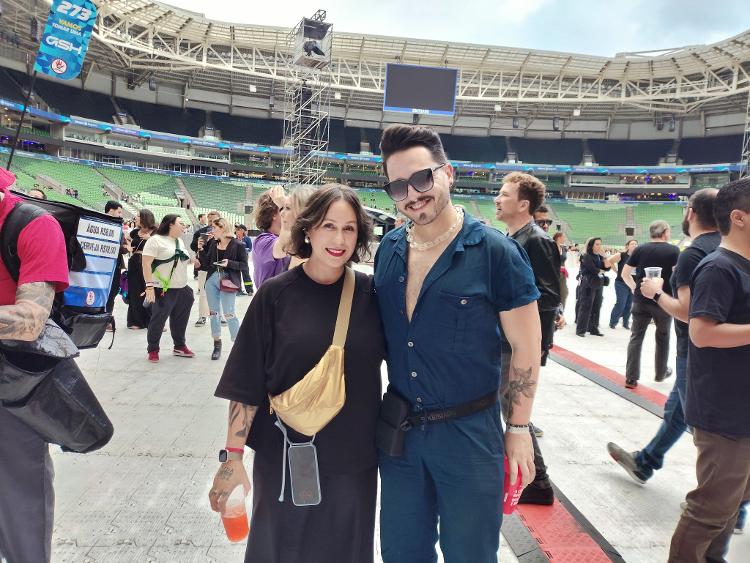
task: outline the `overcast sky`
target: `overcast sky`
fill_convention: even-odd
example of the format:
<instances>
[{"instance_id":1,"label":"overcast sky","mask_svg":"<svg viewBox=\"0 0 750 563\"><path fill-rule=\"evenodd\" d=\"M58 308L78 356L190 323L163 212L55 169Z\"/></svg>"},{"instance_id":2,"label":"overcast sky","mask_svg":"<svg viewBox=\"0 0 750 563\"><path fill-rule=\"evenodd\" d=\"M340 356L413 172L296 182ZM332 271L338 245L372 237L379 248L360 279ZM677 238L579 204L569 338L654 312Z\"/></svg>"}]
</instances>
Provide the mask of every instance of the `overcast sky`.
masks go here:
<instances>
[{"instance_id":1,"label":"overcast sky","mask_svg":"<svg viewBox=\"0 0 750 563\"><path fill-rule=\"evenodd\" d=\"M716 42L750 29L750 11L747 0L622 0L609 2L601 0L447 0L416 1L376 0L372 1L340 0L317 0L318 4L296 0L255 1L225 0L170 0L171 4L223 21L292 27L304 16L310 17L318 7L327 10L329 20L337 31L484 44L611 56L619 52L653 50Z\"/></svg>"}]
</instances>

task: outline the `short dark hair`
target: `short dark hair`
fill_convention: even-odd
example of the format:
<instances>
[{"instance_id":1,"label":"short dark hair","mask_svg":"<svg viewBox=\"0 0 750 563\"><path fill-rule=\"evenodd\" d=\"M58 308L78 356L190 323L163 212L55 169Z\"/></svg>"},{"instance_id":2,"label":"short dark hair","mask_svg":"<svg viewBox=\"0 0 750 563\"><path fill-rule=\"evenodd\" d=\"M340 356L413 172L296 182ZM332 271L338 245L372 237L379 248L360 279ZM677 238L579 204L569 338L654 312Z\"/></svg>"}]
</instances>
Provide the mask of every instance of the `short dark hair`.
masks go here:
<instances>
[{"instance_id":1,"label":"short dark hair","mask_svg":"<svg viewBox=\"0 0 750 563\"><path fill-rule=\"evenodd\" d=\"M268 231L272 224L274 215L279 212L279 209L272 199L269 191L265 191L258 199L255 208L255 221L258 228L262 231Z\"/></svg>"},{"instance_id":2,"label":"short dark hair","mask_svg":"<svg viewBox=\"0 0 750 563\"><path fill-rule=\"evenodd\" d=\"M344 200L353 208L357 223L357 242L352 258L352 262L358 262L362 259L369 257L369 245L373 237L373 224L371 218L364 209L355 191L350 187L339 184L328 184L319 188L309 199L306 206L300 213L291 231L291 239L290 244L291 254L304 259L309 258L312 253L312 245L305 241L306 233L322 223L330 207L335 201Z\"/></svg>"},{"instance_id":3,"label":"short dark hair","mask_svg":"<svg viewBox=\"0 0 750 563\"><path fill-rule=\"evenodd\" d=\"M545 205L541 204L543 205L539 205L534 212L535 213L549 213L549 208Z\"/></svg>"},{"instance_id":4,"label":"short dark hair","mask_svg":"<svg viewBox=\"0 0 750 563\"><path fill-rule=\"evenodd\" d=\"M104 212L107 213L112 210L119 209L123 207L121 203L119 201L113 200L109 200L105 205Z\"/></svg>"},{"instance_id":5,"label":"short dark hair","mask_svg":"<svg viewBox=\"0 0 750 563\"><path fill-rule=\"evenodd\" d=\"M556 231L552 237L553 241L557 242L557 240L564 237L565 236L563 232L561 231Z\"/></svg>"},{"instance_id":6,"label":"short dark hair","mask_svg":"<svg viewBox=\"0 0 750 563\"><path fill-rule=\"evenodd\" d=\"M730 215L733 210L740 210L750 214L750 177L741 179L731 182L723 186L716 196L714 207L714 215L720 231L722 235L729 235L731 228L731 220Z\"/></svg>"},{"instance_id":7,"label":"short dark hair","mask_svg":"<svg viewBox=\"0 0 750 563\"><path fill-rule=\"evenodd\" d=\"M704 188L691 195L688 201L688 206L692 209L696 216L698 223L705 229L717 230L718 226L714 214L715 203L718 192L715 188Z\"/></svg>"},{"instance_id":8,"label":"short dark hair","mask_svg":"<svg viewBox=\"0 0 750 563\"><path fill-rule=\"evenodd\" d=\"M156 227L155 217L149 209L143 208L139 210L139 220L141 229L147 229L153 231Z\"/></svg>"},{"instance_id":9,"label":"short dark hair","mask_svg":"<svg viewBox=\"0 0 750 563\"><path fill-rule=\"evenodd\" d=\"M168 236L170 227L175 224L180 215L176 214L166 214L163 218L159 226L156 231L156 234L164 236Z\"/></svg>"},{"instance_id":10,"label":"short dark hair","mask_svg":"<svg viewBox=\"0 0 750 563\"><path fill-rule=\"evenodd\" d=\"M199 213L197 217L199 221L207 215L204 213Z\"/></svg>"},{"instance_id":11,"label":"short dark hair","mask_svg":"<svg viewBox=\"0 0 750 563\"><path fill-rule=\"evenodd\" d=\"M429 151L437 164L443 164L448 162L441 139L437 132L428 127L415 125L395 124L386 128L383 132L380 143L380 149L383 162L383 168L387 176L387 160L395 153L415 147L424 147Z\"/></svg>"},{"instance_id":12,"label":"short dark hair","mask_svg":"<svg viewBox=\"0 0 750 563\"><path fill-rule=\"evenodd\" d=\"M518 200L525 200L529 202L529 214L532 215L537 211L544 201L546 189L544 183L536 177L529 174L518 172L511 172L502 178L502 183L511 183L518 184Z\"/></svg>"}]
</instances>

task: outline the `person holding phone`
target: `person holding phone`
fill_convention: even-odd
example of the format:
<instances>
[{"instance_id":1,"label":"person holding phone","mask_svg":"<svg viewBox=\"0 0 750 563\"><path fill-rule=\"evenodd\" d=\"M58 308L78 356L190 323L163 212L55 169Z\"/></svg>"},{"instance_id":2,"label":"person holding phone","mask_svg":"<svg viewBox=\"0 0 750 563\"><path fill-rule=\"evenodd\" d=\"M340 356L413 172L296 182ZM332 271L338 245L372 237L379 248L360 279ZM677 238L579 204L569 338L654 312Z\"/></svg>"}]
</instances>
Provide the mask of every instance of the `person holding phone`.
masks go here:
<instances>
[{"instance_id":1,"label":"person holding phone","mask_svg":"<svg viewBox=\"0 0 750 563\"><path fill-rule=\"evenodd\" d=\"M223 217L212 220L212 236L197 254L201 265L201 271L205 271L207 277L204 289L208 301L211 330L214 345L211 360L220 359L222 347L220 314L223 314L229 328L231 341L235 340L240 327L235 310L236 297L243 285L243 279L250 280L246 247L233 235L228 222Z\"/></svg>"}]
</instances>

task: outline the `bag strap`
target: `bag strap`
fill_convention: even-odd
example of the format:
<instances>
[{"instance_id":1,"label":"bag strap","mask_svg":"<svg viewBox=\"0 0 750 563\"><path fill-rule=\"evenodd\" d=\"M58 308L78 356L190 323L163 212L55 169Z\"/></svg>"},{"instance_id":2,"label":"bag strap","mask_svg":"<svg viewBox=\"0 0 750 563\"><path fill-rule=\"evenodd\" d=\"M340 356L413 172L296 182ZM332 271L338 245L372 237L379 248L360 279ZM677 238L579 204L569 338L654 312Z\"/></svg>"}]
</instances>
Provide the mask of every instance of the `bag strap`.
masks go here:
<instances>
[{"instance_id":1,"label":"bag strap","mask_svg":"<svg viewBox=\"0 0 750 563\"><path fill-rule=\"evenodd\" d=\"M344 348L347 336L349 324L355 285L355 274L353 269L346 267L345 269L344 280L333 339L333 345Z\"/></svg>"},{"instance_id":2,"label":"bag strap","mask_svg":"<svg viewBox=\"0 0 750 563\"><path fill-rule=\"evenodd\" d=\"M176 238L175 243L175 254L172 259L156 260L152 263L152 274L161 282L163 292L166 293L170 286L172 277L177 266L180 256L179 242ZM163 264L170 262L171 260L173 263L168 278L165 278L156 271L157 266Z\"/></svg>"},{"instance_id":3,"label":"bag strap","mask_svg":"<svg viewBox=\"0 0 750 563\"><path fill-rule=\"evenodd\" d=\"M21 265L17 247L18 243L18 239L23 229L30 223L37 218L47 214L45 210L31 203L17 202L6 217L0 237L0 252L2 256L2 260L12 279L17 283L20 275L20 269Z\"/></svg>"}]
</instances>

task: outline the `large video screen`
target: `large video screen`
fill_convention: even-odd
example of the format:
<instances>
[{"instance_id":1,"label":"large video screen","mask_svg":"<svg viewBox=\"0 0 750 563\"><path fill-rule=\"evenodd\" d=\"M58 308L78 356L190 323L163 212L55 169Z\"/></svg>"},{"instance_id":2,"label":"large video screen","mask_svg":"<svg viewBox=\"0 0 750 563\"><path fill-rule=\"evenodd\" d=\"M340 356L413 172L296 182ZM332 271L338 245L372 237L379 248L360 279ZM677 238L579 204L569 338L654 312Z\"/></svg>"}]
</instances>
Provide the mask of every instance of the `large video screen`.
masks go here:
<instances>
[{"instance_id":1,"label":"large video screen","mask_svg":"<svg viewBox=\"0 0 750 563\"><path fill-rule=\"evenodd\" d=\"M417 66L397 64L388 64L386 70L386 79L384 103L384 111L389 111L436 115L444 115L453 116L455 109L455 103L458 78L458 69L449 68Z\"/></svg>"}]
</instances>

